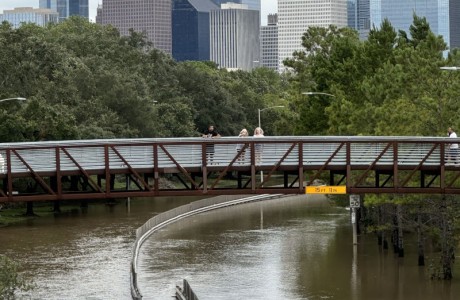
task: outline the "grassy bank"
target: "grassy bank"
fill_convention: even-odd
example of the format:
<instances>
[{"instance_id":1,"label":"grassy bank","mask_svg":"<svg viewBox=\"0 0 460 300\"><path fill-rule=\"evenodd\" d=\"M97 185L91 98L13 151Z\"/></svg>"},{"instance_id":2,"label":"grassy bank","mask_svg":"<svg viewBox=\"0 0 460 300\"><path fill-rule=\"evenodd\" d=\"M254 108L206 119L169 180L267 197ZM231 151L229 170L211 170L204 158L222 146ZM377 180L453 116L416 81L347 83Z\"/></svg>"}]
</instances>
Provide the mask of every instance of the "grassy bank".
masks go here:
<instances>
[{"instance_id":1,"label":"grassy bank","mask_svg":"<svg viewBox=\"0 0 460 300\"><path fill-rule=\"evenodd\" d=\"M52 203L42 203L38 204L34 204L34 216L26 216L26 205L18 205L11 207L3 207L0 211L0 227L6 226L14 224L19 224L35 218L44 217L49 217L55 214ZM68 213L80 208L80 205L70 204L62 204L60 213Z\"/></svg>"}]
</instances>

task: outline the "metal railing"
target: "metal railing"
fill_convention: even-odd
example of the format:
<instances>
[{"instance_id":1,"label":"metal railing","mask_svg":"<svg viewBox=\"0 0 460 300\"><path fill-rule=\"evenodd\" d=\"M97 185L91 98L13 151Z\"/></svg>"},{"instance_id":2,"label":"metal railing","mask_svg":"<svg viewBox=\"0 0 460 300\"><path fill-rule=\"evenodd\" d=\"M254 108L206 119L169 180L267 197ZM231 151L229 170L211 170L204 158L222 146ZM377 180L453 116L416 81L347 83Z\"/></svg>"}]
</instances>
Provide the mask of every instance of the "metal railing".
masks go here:
<instances>
[{"instance_id":1,"label":"metal railing","mask_svg":"<svg viewBox=\"0 0 460 300\"><path fill-rule=\"evenodd\" d=\"M176 299L179 300L199 300L197 296L192 289L190 285L186 279L184 279L183 282L183 287L181 288L178 286L176 286Z\"/></svg>"},{"instance_id":2,"label":"metal railing","mask_svg":"<svg viewBox=\"0 0 460 300\"><path fill-rule=\"evenodd\" d=\"M306 181L310 184L326 172L345 175L344 183L355 193L369 192L369 179L383 174L391 175L392 179L385 181L383 188L376 182L372 192L404 192L415 177L438 176L427 184L420 180L418 189L411 192L460 193L460 187L456 182L460 175L450 176L448 172L457 174L459 170L449 152L450 143L460 143L460 139L413 137L279 137L250 138L232 138L206 139L202 138L93 140L0 144L0 186L0 202L98 198L123 197L171 195L203 195L264 193L303 193L303 186L294 187L294 183ZM136 190L114 191L113 179L122 173L138 186ZM164 189L159 184L160 177L175 174L184 185L182 189ZM294 175L295 179L280 188L269 190L265 188L274 174L282 174L286 177ZM220 184L224 176L231 171L250 178L239 178L235 188L222 188ZM21 178L29 178L29 186L39 186L38 192L28 193L15 187L14 181ZM74 184L71 190L65 186L64 180L72 180L69 176L90 186L92 190L76 189ZM258 182L259 171L263 171L264 178ZM216 180L210 177L211 172L218 175ZM211 143L213 151L208 150Z\"/></svg>"},{"instance_id":3,"label":"metal railing","mask_svg":"<svg viewBox=\"0 0 460 300\"><path fill-rule=\"evenodd\" d=\"M196 215L201 213L235 205L283 197L288 195L278 195L260 195L245 197L235 195L233 196L222 196L214 197L192 202L190 203L165 212L155 216L150 219L143 225L136 230L136 239L133 246L133 253L131 263L131 293L133 299L142 299L142 294L138 285L138 259L140 248L147 238L157 231L173 223L188 217Z\"/></svg>"}]
</instances>

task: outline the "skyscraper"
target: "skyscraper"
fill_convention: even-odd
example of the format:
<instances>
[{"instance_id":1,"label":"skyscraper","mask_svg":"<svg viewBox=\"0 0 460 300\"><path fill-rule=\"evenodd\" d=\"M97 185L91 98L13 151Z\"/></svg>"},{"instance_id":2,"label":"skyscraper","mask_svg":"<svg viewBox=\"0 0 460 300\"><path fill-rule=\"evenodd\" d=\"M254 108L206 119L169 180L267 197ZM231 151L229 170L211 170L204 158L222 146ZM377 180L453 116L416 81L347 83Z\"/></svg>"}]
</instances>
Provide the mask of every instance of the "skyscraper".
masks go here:
<instances>
[{"instance_id":1,"label":"skyscraper","mask_svg":"<svg viewBox=\"0 0 460 300\"><path fill-rule=\"evenodd\" d=\"M23 23L32 23L36 24L40 26L44 26L50 23L58 23L58 14L56 11L49 9L40 9L29 7L21 7L19 8L15 8L12 10L4 10L3 14L0 14L0 22L7 21L12 24L13 28L17 28Z\"/></svg>"},{"instance_id":2,"label":"skyscraper","mask_svg":"<svg viewBox=\"0 0 460 300\"><path fill-rule=\"evenodd\" d=\"M201 61L210 59L210 28L209 15L210 11L219 9L219 7L210 0L173 0L172 19L172 53L174 58L179 61L190 60L196 60Z\"/></svg>"},{"instance_id":3,"label":"skyscraper","mask_svg":"<svg viewBox=\"0 0 460 300\"><path fill-rule=\"evenodd\" d=\"M370 0L347 0L348 10L348 26L358 31L361 39L367 39L371 27L370 12Z\"/></svg>"},{"instance_id":4,"label":"skyscraper","mask_svg":"<svg viewBox=\"0 0 460 300\"><path fill-rule=\"evenodd\" d=\"M51 9L58 12L60 21L64 20L70 16L76 15L88 18L89 16L88 0L39 0L39 8L44 8Z\"/></svg>"},{"instance_id":5,"label":"skyscraper","mask_svg":"<svg viewBox=\"0 0 460 300\"><path fill-rule=\"evenodd\" d=\"M210 14L211 60L217 63L221 68L234 69L250 70L257 66L260 59L260 44L259 40L260 22L260 12L256 10L250 10L247 5L231 3L226 3L221 6L222 10L212 10Z\"/></svg>"},{"instance_id":6,"label":"skyscraper","mask_svg":"<svg viewBox=\"0 0 460 300\"><path fill-rule=\"evenodd\" d=\"M283 61L287 58L292 57L293 52L299 50L303 50L301 43L301 38L308 28L308 27L313 26L327 27L332 24L341 27L347 26L347 0L330 0L326 1L308 0L278 0L278 32L279 70L283 72L284 68Z\"/></svg>"},{"instance_id":7,"label":"skyscraper","mask_svg":"<svg viewBox=\"0 0 460 300\"><path fill-rule=\"evenodd\" d=\"M267 20L267 25L261 27L260 37L261 43L261 58L260 62L262 66L272 69L276 71L278 70L278 19L277 14L269 14Z\"/></svg>"},{"instance_id":8,"label":"skyscraper","mask_svg":"<svg viewBox=\"0 0 460 300\"><path fill-rule=\"evenodd\" d=\"M249 9L258 10L260 13L261 7L261 0L211 0L220 7L221 4L226 3L232 3L230 2L241 4L247 4Z\"/></svg>"},{"instance_id":9,"label":"skyscraper","mask_svg":"<svg viewBox=\"0 0 460 300\"><path fill-rule=\"evenodd\" d=\"M414 13L420 17L426 17L431 29L435 34L442 35L445 41L451 49L460 47L460 1L456 0L414 0L410 1L388 0L384 1L378 0L370 0L370 14L371 24L379 27L383 20L387 18L396 30L403 30L409 33L409 28L413 21L413 15Z\"/></svg>"},{"instance_id":10,"label":"skyscraper","mask_svg":"<svg viewBox=\"0 0 460 300\"><path fill-rule=\"evenodd\" d=\"M132 29L137 32L145 32L148 41L152 42L154 47L170 54L172 53L172 33L171 24L172 0L138 0L134 1L126 0L103 0L102 7L98 10L98 14L96 18L96 22L102 24L110 24L117 28L122 35L129 35L129 30Z\"/></svg>"}]
</instances>

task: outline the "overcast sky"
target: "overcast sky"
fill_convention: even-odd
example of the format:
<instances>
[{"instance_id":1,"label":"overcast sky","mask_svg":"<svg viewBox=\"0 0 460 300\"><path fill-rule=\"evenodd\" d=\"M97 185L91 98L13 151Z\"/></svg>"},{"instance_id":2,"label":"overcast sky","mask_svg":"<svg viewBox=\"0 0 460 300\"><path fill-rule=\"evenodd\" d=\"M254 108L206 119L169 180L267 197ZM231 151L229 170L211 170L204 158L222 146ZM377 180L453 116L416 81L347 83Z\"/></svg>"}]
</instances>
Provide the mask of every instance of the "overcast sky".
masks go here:
<instances>
[{"instance_id":1,"label":"overcast sky","mask_svg":"<svg viewBox=\"0 0 460 300\"><path fill-rule=\"evenodd\" d=\"M6 9L12 9L16 7L31 7L38 8L39 0L0 0L0 14ZM261 0L262 10L261 15L262 13L262 25L266 25L267 20L266 16L270 13L273 13L277 12L277 0ZM102 0L89 0L89 16L90 20L95 21L96 10L99 3L102 3Z\"/></svg>"}]
</instances>

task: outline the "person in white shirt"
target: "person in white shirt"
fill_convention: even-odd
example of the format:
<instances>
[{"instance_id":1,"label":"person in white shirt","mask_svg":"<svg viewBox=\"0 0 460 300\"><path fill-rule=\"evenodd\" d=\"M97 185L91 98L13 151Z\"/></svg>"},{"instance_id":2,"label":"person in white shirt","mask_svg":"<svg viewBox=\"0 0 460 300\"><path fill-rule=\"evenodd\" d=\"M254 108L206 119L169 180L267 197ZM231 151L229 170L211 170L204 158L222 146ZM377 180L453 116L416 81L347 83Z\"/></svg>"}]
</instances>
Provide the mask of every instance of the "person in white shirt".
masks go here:
<instances>
[{"instance_id":1,"label":"person in white shirt","mask_svg":"<svg viewBox=\"0 0 460 300\"><path fill-rule=\"evenodd\" d=\"M447 159L448 161L452 161L453 163L457 163L458 156L459 152L459 147L458 143L453 143L448 145L448 155ZM448 134L449 138L457 138L457 135L451 126L448 129Z\"/></svg>"},{"instance_id":2,"label":"person in white shirt","mask_svg":"<svg viewBox=\"0 0 460 300\"><path fill-rule=\"evenodd\" d=\"M255 144L255 160L256 164L260 164L261 162L261 157L263 150L263 144L259 143ZM253 137L258 138L264 137L264 133L262 129L263 128L258 127L256 128L255 128Z\"/></svg>"}]
</instances>

